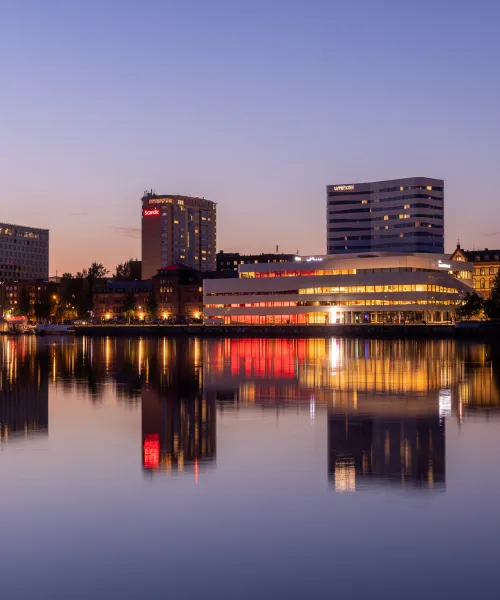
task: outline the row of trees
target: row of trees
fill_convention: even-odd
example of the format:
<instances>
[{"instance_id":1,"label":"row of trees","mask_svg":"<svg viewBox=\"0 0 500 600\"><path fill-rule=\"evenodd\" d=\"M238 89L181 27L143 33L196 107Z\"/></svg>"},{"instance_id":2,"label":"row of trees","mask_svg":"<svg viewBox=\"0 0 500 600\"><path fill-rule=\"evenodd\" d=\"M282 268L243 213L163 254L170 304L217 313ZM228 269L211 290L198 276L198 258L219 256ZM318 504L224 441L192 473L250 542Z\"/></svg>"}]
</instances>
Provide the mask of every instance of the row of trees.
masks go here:
<instances>
[{"instance_id":1,"label":"row of trees","mask_svg":"<svg viewBox=\"0 0 500 600\"><path fill-rule=\"evenodd\" d=\"M60 321L68 319L85 319L89 317L93 304L93 296L96 284L109 276L109 272L102 263L93 262L89 267L78 272L74 275L68 272L61 275L59 296L53 297L49 291L38 293L34 304L31 304L30 297L25 288L21 290L17 307L13 313L16 316L33 316L38 320L47 320L51 318ZM141 262L137 259L130 259L125 262L117 265L113 278L120 281L140 279ZM135 301L133 312L135 312Z\"/></svg>"},{"instance_id":2,"label":"row of trees","mask_svg":"<svg viewBox=\"0 0 500 600\"><path fill-rule=\"evenodd\" d=\"M500 319L500 272L498 272L494 279L489 298L485 300L484 298L476 293L468 293L465 298L463 305L457 309L457 318L468 320L474 318L485 319L483 318L494 319Z\"/></svg>"}]
</instances>

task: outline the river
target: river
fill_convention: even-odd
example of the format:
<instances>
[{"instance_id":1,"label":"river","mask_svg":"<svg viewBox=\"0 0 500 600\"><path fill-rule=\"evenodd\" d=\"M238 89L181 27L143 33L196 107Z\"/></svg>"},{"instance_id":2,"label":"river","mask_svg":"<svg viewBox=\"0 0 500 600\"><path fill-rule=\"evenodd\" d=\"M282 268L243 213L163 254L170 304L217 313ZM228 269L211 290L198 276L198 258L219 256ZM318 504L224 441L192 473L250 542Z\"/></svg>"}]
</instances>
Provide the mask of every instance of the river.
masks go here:
<instances>
[{"instance_id":1,"label":"river","mask_svg":"<svg viewBox=\"0 0 500 600\"><path fill-rule=\"evenodd\" d=\"M0 337L0 420L1 550L2 594L7 598L67 599L246 598L498 598L497 555L500 536L500 474L500 345L441 340L279 339L152 339Z\"/></svg>"}]
</instances>

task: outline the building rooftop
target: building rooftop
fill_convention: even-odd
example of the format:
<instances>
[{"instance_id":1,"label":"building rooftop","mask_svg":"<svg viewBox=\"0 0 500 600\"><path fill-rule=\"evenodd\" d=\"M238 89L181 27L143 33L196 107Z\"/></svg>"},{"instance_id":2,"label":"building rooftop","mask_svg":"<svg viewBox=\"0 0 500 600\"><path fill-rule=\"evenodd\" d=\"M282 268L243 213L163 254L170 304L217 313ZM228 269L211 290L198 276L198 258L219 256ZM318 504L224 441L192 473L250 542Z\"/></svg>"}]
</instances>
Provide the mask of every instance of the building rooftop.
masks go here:
<instances>
[{"instance_id":1,"label":"building rooftop","mask_svg":"<svg viewBox=\"0 0 500 600\"><path fill-rule=\"evenodd\" d=\"M5 228L3 227L11 228L15 228L34 231L39 232L49 232L49 229L47 229L35 227L24 225L15 224L3 222L0 222L0 228Z\"/></svg>"},{"instance_id":2,"label":"building rooftop","mask_svg":"<svg viewBox=\"0 0 500 600\"><path fill-rule=\"evenodd\" d=\"M465 255L469 261L474 262L500 261L500 249L491 249L486 248L482 250L461 250Z\"/></svg>"}]
</instances>

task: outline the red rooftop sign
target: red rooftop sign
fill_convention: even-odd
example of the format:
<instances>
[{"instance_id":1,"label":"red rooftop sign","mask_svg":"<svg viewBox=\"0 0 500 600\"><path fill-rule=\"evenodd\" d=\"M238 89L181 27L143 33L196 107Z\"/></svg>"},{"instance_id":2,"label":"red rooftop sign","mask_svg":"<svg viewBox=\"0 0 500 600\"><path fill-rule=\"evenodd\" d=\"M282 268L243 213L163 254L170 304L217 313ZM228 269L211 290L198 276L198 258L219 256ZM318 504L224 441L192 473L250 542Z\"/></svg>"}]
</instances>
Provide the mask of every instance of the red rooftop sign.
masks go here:
<instances>
[{"instance_id":1,"label":"red rooftop sign","mask_svg":"<svg viewBox=\"0 0 500 600\"><path fill-rule=\"evenodd\" d=\"M143 211L143 215L146 216L156 216L160 215L160 210L157 208L153 208L155 209L144 209Z\"/></svg>"}]
</instances>

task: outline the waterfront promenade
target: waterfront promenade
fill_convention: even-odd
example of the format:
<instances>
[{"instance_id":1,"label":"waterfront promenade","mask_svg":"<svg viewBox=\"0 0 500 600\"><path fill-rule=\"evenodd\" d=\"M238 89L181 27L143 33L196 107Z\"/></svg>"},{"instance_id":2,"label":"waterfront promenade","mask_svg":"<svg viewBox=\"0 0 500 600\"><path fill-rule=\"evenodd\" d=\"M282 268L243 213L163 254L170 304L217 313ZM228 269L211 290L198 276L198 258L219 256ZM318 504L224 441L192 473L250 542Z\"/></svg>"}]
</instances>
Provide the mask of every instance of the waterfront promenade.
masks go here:
<instances>
[{"instance_id":1,"label":"waterfront promenade","mask_svg":"<svg viewBox=\"0 0 500 600\"><path fill-rule=\"evenodd\" d=\"M243 325L167 325L155 324L133 325L112 325L108 324L98 325L76 326L75 335L95 337L110 336L145 337L181 337L186 336L209 337L267 337L294 338L299 337L314 338L329 337L384 338L393 339L420 338L475 337L496 338L500 333L500 323L470 322L472 323L446 324L385 325L369 324L345 325Z\"/></svg>"}]
</instances>

